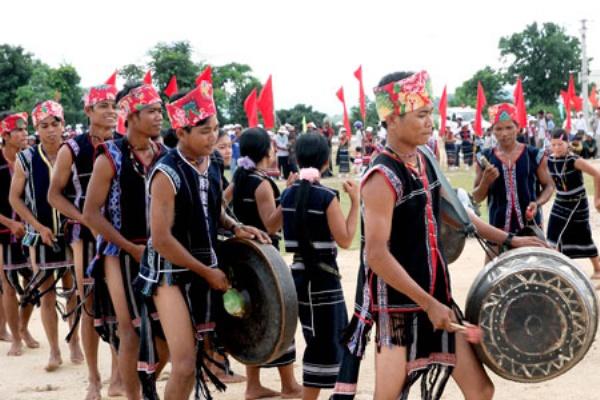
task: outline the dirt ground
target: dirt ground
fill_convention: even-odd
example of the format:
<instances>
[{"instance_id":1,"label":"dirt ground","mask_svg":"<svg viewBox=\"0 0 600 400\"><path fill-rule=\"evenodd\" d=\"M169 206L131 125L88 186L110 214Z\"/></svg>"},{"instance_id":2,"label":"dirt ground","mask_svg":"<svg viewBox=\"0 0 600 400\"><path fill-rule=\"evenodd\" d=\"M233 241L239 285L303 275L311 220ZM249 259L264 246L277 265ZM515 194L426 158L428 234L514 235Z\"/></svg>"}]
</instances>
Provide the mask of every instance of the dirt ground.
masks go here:
<instances>
[{"instance_id":1,"label":"dirt ground","mask_svg":"<svg viewBox=\"0 0 600 400\"><path fill-rule=\"evenodd\" d=\"M86 369L84 365L75 366L68 361L68 349L65 343L61 343L65 364L55 372L47 373L43 368L48 358L48 349L42 329L39 312L35 311L31 324L33 334L42 343L41 348L34 350L27 349L22 357L7 357L8 343L0 341L0 400L74 400L84 399L86 384ZM600 369L600 347L596 340L587 355L578 365L564 375L550 381L538 384L522 384L505 380L491 373L496 389L496 400L535 400L546 399L577 400L600 399L600 380L598 376ZM459 305L464 305L466 294L478 271L482 268L484 255L480 247L474 240L469 240L459 260L451 265L451 271L454 295ZM348 306L352 304L355 288L356 271L358 266L358 251L341 251L338 261L343 275L343 283ZM362 400L371 399L374 379L373 358L373 347L371 344L363 365L360 378L358 399ZM236 400L243 399L245 383L231 384L225 393L215 393L215 399L224 400ZM110 367L110 354L107 346L102 343L100 353L101 371L105 380L108 376ZM262 370L262 381L267 386L277 390L279 384L277 370ZM463 398L455 384L450 382L442 399L459 399ZM597 242L600 235L600 216L592 211L592 228ZM296 338L298 349L298 360L300 360L304 345L300 330ZM579 260L580 264L587 274L591 274L591 264L586 260ZM296 378L301 381L301 362L297 362L295 366ZM243 373L244 367L233 361L233 367L236 372ZM419 389L415 386L410 399L419 399ZM66 325L61 323L61 334L63 338L66 333ZM159 393L163 393L164 380L159 383ZM326 399L329 392L325 390L320 398ZM107 383L102 392L106 396Z\"/></svg>"}]
</instances>

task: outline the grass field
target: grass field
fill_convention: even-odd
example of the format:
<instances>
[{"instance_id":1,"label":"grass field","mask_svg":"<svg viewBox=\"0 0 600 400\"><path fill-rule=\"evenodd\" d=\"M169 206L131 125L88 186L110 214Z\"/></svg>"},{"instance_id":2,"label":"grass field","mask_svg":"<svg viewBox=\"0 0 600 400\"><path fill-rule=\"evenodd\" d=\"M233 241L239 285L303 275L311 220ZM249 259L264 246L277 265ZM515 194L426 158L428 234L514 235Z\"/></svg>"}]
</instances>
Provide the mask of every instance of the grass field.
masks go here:
<instances>
[{"instance_id":1,"label":"grass field","mask_svg":"<svg viewBox=\"0 0 600 400\"><path fill-rule=\"evenodd\" d=\"M446 171L445 175L454 188L464 188L468 193L472 192L475 175L474 167L467 171L462 166L459 170ZM344 193L342 184L345 179L334 177L332 178L326 178L322 180L322 184L337 190L340 192L340 198L342 209L346 214L350 207L350 201L348 196ZM585 184L588 195L594 194L593 181L587 174L585 177ZM358 249L360 246L360 233L358 228L350 249ZM488 217L486 201L480 205L481 218L487 221ZM281 180L276 182L281 190L285 189L285 182ZM353 176L351 179L358 181L359 177ZM337 174L337 168L333 171ZM310 227L314 229L319 229L316 227Z\"/></svg>"}]
</instances>

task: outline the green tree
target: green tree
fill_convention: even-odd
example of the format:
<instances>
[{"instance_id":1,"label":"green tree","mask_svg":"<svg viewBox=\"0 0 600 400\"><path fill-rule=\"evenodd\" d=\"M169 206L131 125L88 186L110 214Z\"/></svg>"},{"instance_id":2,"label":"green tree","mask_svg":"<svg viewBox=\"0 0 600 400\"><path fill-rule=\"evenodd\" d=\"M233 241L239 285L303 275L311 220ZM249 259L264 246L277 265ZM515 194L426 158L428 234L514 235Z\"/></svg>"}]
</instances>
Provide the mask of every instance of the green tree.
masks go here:
<instances>
[{"instance_id":1,"label":"green tree","mask_svg":"<svg viewBox=\"0 0 600 400\"><path fill-rule=\"evenodd\" d=\"M145 73L143 66L139 66L135 64L127 64L120 69L118 75L125 79L126 82L130 82L141 81Z\"/></svg>"},{"instance_id":2,"label":"green tree","mask_svg":"<svg viewBox=\"0 0 600 400\"><path fill-rule=\"evenodd\" d=\"M54 69L39 61L35 61L32 74L27 84L20 87L16 90L15 109L22 110L31 111L37 102L48 100L54 100L60 102L63 107L65 114L65 120L66 124L73 124L85 122L85 115L83 111L82 96L82 90L79 85L80 81L80 77L74 67L70 65L62 65L58 68Z\"/></svg>"},{"instance_id":3,"label":"green tree","mask_svg":"<svg viewBox=\"0 0 600 400\"><path fill-rule=\"evenodd\" d=\"M367 96L366 101L366 106L367 110L366 117L366 126L370 126L375 129L379 122L379 118L377 112L375 101L371 101ZM350 115L351 125L355 121L359 120L362 121L362 116L360 113L360 108L358 105L351 107L350 111Z\"/></svg>"},{"instance_id":4,"label":"green tree","mask_svg":"<svg viewBox=\"0 0 600 400\"><path fill-rule=\"evenodd\" d=\"M50 99L55 100L57 95L56 92L49 84L52 69L48 65L36 60L33 64L32 74L29 80L26 84L19 87L16 91L15 108L19 110L24 110L29 113L38 102Z\"/></svg>"},{"instance_id":5,"label":"green tree","mask_svg":"<svg viewBox=\"0 0 600 400\"><path fill-rule=\"evenodd\" d=\"M13 46L6 44L1 44L0 49L0 110L7 110L15 106L15 99L17 88L26 84L31 77L33 69L33 62L31 53L26 53L22 47L18 46Z\"/></svg>"},{"instance_id":6,"label":"green tree","mask_svg":"<svg viewBox=\"0 0 600 400\"><path fill-rule=\"evenodd\" d=\"M313 107L305 104L298 104L293 107L294 108L277 110L276 115L280 124L288 123L296 127L299 132L302 128L302 121L304 117L307 123L312 121L313 122L320 126L323 121L327 116L326 114L313 109Z\"/></svg>"},{"instance_id":7,"label":"green tree","mask_svg":"<svg viewBox=\"0 0 600 400\"><path fill-rule=\"evenodd\" d=\"M179 41L171 43L159 43L152 48L148 53L151 58L149 65L153 71L153 77L161 91L167 86L170 79L173 75L176 75L179 87L190 89L194 87L195 80L201 68L192 61L192 54L193 50L189 42L185 41Z\"/></svg>"},{"instance_id":8,"label":"green tree","mask_svg":"<svg viewBox=\"0 0 600 400\"><path fill-rule=\"evenodd\" d=\"M234 63L230 63L225 65L213 67L213 76L214 96L217 107L219 120L223 123L239 123L243 125L247 125L247 118L243 106L244 101L253 88L257 88L257 95L262 87L259 80L253 76L251 67L245 64Z\"/></svg>"},{"instance_id":9,"label":"green tree","mask_svg":"<svg viewBox=\"0 0 600 400\"><path fill-rule=\"evenodd\" d=\"M564 28L552 23L545 23L539 28L537 22L527 26L524 31L500 39L499 48L507 67L506 80L511 83L516 80L515 75L522 76L525 97L530 105L543 104L553 104L562 89L566 88L570 71L581 69L581 51L580 42L577 38L566 34Z\"/></svg>"},{"instance_id":10,"label":"green tree","mask_svg":"<svg viewBox=\"0 0 600 400\"><path fill-rule=\"evenodd\" d=\"M83 95L83 91L80 85L81 78L75 68L71 65L60 65L57 69L52 69L49 78L49 86L55 90L56 96L64 108L65 116L65 122L68 124L83 123L86 118L83 109L83 104L82 99Z\"/></svg>"},{"instance_id":11,"label":"green tree","mask_svg":"<svg viewBox=\"0 0 600 400\"><path fill-rule=\"evenodd\" d=\"M469 79L456 89L455 93L449 102L450 106L468 106L475 107L477 96L477 85L480 80L483 87L488 105L495 104L504 101L508 98L508 94L503 90L504 84L504 75L489 66L487 66L478 71Z\"/></svg>"}]
</instances>

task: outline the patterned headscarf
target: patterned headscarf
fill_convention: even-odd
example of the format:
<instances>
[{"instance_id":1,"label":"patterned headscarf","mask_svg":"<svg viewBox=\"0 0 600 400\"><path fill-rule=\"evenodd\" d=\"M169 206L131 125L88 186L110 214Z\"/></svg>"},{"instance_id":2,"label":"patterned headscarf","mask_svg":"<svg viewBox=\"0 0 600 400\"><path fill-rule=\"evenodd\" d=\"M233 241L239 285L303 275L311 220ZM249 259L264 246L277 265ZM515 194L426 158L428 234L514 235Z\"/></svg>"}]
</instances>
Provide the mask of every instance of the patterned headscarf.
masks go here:
<instances>
[{"instance_id":1,"label":"patterned headscarf","mask_svg":"<svg viewBox=\"0 0 600 400\"><path fill-rule=\"evenodd\" d=\"M28 114L24 112L20 113L11 114L5 117L0 123L0 130L2 134L7 134L18 128L23 128L27 126Z\"/></svg>"},{"instance_id":2,"label":"patterned headscarf","mask_svg":"<svg viewBox=\"0 0 600 400\"><path fill-rule=\"evenodd\" d=\"M392 114L402 115L408 112L411 112L425 106L433 104L432 99L433 98L430 78L426 71L422 71L403 79L395 82L391 82L383 86L374 89L377 110L380 120L384 120L388 116Z\"/></svg>"},{"instance_id":3,"label":"patterned headscarf","mask_svg":"<svg viewBox=\"0 0 600 400\"><path fill-rule=\"evenodd\" d=\"M92 87L91 87L88 92L84 95L83 100L85 106L93 106L100 102L105 101L114 100L116 99L117 91L116 87L113 85L104 84Z\"/></svg>"},{"instance_id":4,"label":"patterned headscarf","mask_svg":"<svg viewBox=\"0 0 600 400\"><path fill-rule=\"evenodd\" d=\"M213 97L213 91L212 84L207 81L201 81L199 85L183 97L171 103L166 105L167 112L173 129L185 127L195 126L198 122L216 114L216 108Z\"/></svg>"},{"instance_id":5,"label":"patterned headscarf","mask_svg":"<svg viewBox=\"0 0 600 400\"><path fill-rule=\"evenodd\" d=\"M64 121L64 113L63 108L60 104L52 100L48 100L41 103L34 108L31 114L33 125L35 128L43 120L48 117L52 116L58 118L62 121Z\"/></svg>"},{"instance_id":6,"label":"patterned headscarf","mask_svg":"<svg viewBox=\"0 0 600 400\"><path fill-rule=\"evenodd\" d=\"M496 105L488 107L488 112L491 124L493 125L501 121L511 121L509 120L517 121L517 110L515 106L509 103L501 103Z\"/></svg>"},{"instance_id":7,"label":"patterned headscarf","mask_svg":"<svg viewBox=\"0 0 600 400\"><path fill-rule=\"evenodd\" d=\"M145 84L131 90L130 92L119 101L118 106L122 113L124 119L126 120L130 114L140 111L150 105L158 103L163 103L158 93L152 85Z\"/></svg>"}]
</instances>

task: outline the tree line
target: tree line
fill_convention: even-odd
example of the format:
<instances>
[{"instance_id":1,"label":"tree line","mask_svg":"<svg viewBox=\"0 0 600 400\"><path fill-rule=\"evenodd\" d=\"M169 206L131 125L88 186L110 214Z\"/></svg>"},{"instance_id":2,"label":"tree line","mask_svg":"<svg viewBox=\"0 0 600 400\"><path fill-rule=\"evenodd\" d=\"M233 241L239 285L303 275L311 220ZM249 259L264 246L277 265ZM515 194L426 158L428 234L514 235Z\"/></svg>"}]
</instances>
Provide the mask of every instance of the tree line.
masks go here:
<instances>
[{"instance_id":1,"label":"tree line","mask_svg":"<svg viewBox=\"0 0 600 400\"><path fill-rule=\"evenodd\" d=\"M552 111L558 116L557 100L561 89L566 89L569 74L581 69L581 45L579 39L566 34L565 29L554 23L548 22L540 26L536 23L530 24L521 32L500 38L498 46L502 66L498 70L486 65L456 89L455 93L449 95L449 105L454 106L475 106L478 80L485 89L488 104L512 100L512 94L507 91L507 86L515 83L517 75L522 78L528 111L532 114L541 109ZM21 47L1 44L0 52L0 110L12 109L30 111L37 102L48 99L60 101L65 110L66 124L85 123L87 118L83 112L81 79L75 67L70 64L62 64L54 69ZM186 40L169 43L158 43L148 51L148 63L143 65L130 64L119 67L119 75L126 81L141 80L147 70L152 70L154 83L162 93L172 76L176 75L180 89L191 89L199 73L207 66L207 62L195 62L192 58L193 47ZM243 107L244 100L253 89L261 90L261 84L249 65L234 62L212 67L213 85L219 120L223 123L248 123ZM308 121L322 122L326 115L309 105L299 104L290 109L276 111L277 123L292 123L299 127L304 117ZM375 126L378 120L374 102L367 98L367 125ZM358 107L350 108L351 121L361 119Z\"/></svg>"}]
</instances>

